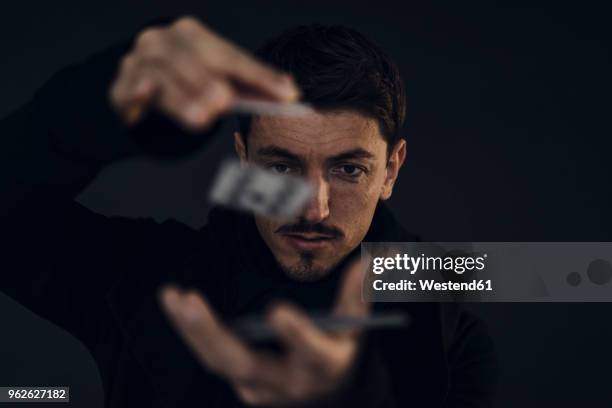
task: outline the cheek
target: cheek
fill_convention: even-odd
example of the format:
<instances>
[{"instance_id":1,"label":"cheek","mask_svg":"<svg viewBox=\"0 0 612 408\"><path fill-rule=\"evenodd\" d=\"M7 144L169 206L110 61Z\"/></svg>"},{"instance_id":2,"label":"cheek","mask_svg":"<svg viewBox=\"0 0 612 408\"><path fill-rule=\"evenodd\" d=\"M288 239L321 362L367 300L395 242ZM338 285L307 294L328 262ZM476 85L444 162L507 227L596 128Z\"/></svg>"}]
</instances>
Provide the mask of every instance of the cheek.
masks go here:
<instances>
[{"instance_id":1,"label":"cheek","mask_svg":"<svg viewBox=\"0 0 612 408\"><path fill-rule=\"evenodd\" d=\"M332 186L330 193L330 201L331 207L330 212L335 223L342 227L348 235L360 235L365 233L369 227L372 217L380 196L381 186L381 182L369 182L371 183L340 184Z\"/></svg>"},{"instance_id":2,"label":"cheek","mask_svg":"<svg viewBox=\"0 0 612 408\"><path fill-rule=\"evenodd\" d=\"M385 173L380 171L376 171L368 177L365 177L355 183L344 182L339 180L330 184L330 200L335 207L336 203L339 209L357 209L358 212L360 208L367 209L365 208L375 207L380 197L383 188Z\"/></svg>"},{"instance_id":3,"label":"cheek","mask_svg":"<svg viewBox=\"0 0 612 408\"><path fill-rule=\"evenodd\" d=\"M264 217L255 216L256 225L261 235L267 243L269 239L274 237L274 232L280 225Z\"/></svg>"},{"instance_id":4,"label":"cheek","mask_svg":"<svg viewBox=\"0 0 612 408\"><path fill-rule=\"evenodd\" d=\"M335 187L331 189L331 195L330 200L333 204L337 204L339 208L361 208L369 205L367 204L373 202L375 203L380 195L380 189L372 185L368 186L360 186L356 185L354 186L345 186Z\"/></svg>"}]
</instances>

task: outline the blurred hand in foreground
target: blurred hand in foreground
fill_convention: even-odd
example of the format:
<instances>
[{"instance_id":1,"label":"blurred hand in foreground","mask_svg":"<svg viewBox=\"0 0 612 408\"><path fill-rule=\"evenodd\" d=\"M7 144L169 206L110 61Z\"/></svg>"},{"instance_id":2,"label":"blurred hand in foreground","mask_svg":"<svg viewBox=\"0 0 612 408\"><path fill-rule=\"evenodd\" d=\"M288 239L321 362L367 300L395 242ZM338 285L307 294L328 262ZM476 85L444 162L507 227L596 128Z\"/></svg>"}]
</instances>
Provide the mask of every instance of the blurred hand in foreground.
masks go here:
<instances>
[{"instance_id":1,"label":"blurred hand in foreground","mask_svg":"<svg viewBox=\"0 0 612 408\"><path fill-rule=\"evenodd\" d=\"M193 291L183 291L173 287L162 289L161 302L172 323L202 364L211 371L227 380L244 403L269 406L290 405L311 401L331 394L344 382L355 360L358 347L359 333L354 331L329 334L322 331L314 325L307 315L296 307L286 303L273 306L267 315L267 321L286 350L283 354L272 353L251 349L218 320L210 306L201 295ZM362 317L368 315L368 304L362 301L361 290L363 267L362 262L355 262L346 270L333 313L340 316Z\"/></svg>"},{"instance_id":2,"label":"blurred hand in foreground","mask_svg":"<svg viewBox=\"0 0 612 408\"><path fill-rule=\"evenodd\" d=\"M110 99L113 107L129 126L140 120L145 110L152 107L172 118L187 130L198 130L207 128L222 114L230 109L237 98L244 96L278 102L293 102L299 97L299 92L291 77L259 61L217 34L194 18L184 17L167 26L147 28L137 36L133 48L121 61L117 75L110 88Z\"/></svg>"}]
</instances>

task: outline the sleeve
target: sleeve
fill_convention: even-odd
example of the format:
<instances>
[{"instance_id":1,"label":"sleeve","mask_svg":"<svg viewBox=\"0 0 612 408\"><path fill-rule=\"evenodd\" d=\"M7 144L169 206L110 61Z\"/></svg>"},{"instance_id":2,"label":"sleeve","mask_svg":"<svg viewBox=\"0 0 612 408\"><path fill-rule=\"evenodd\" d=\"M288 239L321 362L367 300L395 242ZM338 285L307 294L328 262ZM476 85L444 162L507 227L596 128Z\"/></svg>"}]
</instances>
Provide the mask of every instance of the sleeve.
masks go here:
<instances>
[{"instance_id":1,"label":"sleeve","mask_svg":"<svg viewBox=\"0 0 612 408\"><path fill-rule=\"evenodd\" d=\"M446 397L442 406L446 408L489 408L495 406L495 395L497 379L497 360L494 346L484 323L455 303L441 304L442 337L447 362L449 382ZM394 394L392 386L392 374L378 349L369 345L366 337L351 376L331 401L324 401L316 408L344 406L370 408L392 408L405 405L405 401Z\"/></svg>"},{"instance_id":2,"label":"sleeve","mask_svg":"<svg viewBox=\"0 0 612 408\"><path fill-rule=\"evenodd\" d=\"M498 374L497 358L493 342L484 323L468 312L453 304L443 306L443 326L447 332L445 337L447 350L446 352L449 371L450 382L445 407L450 408L483 408L495 406L495 396Z\"/></svg>"},{"instance_id":3,"label":"sleeve","mask_svg":"<svg viewBox=\"0 0 612 408\"><path fill-rule=\"evenodd\" d=\"M130 41L114 46L56 74L35 94L31 101L0 122L0 242L0 290L35 312L69 329L75 323L66 311L85 314L87 305L113 282L116 274L133 268L135 260L144 253L154 253L153 245L163 246L162 235L172 239L189 234L186 226L170 225L163 228L151 221L110 218L92 212L74 201L74 197L91 181L104 166L114 161L142 153L154 154L162 158L175 158L195 151L207 137L187 135L161 116L151 115L139 126L129 130L122 125L108 102L108 91L120 59L131 46ZM159 234L161 230L171 230L171 234Z\"/></svg>"},{"instance_id":4,"label":"sleeve","mask_svg":"<svg viewBox=\"0 0 612 408\"><path fill-rule=\"evenodd\" d=\"M346 390L342 405L336 406L344 406L370 408L394 408L398 406L391 385L392 383L389 371L383 360L378 350L364 346L356 368L356 374L352 382L352 386L350 390Z\"/></svg>"}]
</instances>

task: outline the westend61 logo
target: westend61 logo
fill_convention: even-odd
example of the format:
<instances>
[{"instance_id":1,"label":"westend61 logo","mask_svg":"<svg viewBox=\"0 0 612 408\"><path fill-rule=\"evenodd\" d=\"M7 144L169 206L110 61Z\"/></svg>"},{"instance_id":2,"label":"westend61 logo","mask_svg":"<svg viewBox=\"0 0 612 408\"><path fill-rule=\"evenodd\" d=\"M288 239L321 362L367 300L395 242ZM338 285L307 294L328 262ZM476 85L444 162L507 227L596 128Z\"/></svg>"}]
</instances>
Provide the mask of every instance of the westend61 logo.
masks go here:
<instances>
[{"instance_id":1,"label":"westend61 logo","mask_svg":"<svg viewBox=\"0 0 612 408\"><path fill-rule=\"evenodd\" d=\"M361 248L361 254L368 267L363 283L363 297L374 302L552 302L612 302L612 246L612 242L363 242Z\"/></svg>"},{"instance_id":2,"label":"westend61 logo","mask_svg":"<svg viewBox=\"0 0 612 408\"><path fill-rule=\"evenodd\" d=\"M374 274L381 274L386 271L391 270L400 270L408 272L412 275L420 271L451 271L460 275L467 271L482 271L485 267L485 262L487 258L487 253L480 256L426 256L422 254L416 257L405 254L398 254L393 257L376 257L372 259L372 270Z\"/></svg>"}]
</instances>

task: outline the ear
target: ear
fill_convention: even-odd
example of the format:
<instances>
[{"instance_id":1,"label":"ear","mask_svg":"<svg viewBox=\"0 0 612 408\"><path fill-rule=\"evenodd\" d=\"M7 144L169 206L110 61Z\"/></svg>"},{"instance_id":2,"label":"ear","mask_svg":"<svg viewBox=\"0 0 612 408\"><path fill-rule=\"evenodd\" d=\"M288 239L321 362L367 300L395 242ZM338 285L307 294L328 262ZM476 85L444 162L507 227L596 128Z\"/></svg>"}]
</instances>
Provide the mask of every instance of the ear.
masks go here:
<instances>
[{"instance_id":1,"label":"ear","mask_svg":"<svg viewBox=\"0 0 612 408\"><path fill-rule=\"evenodd\" d=\"M386 174L380 198L382 200L386 200L391 197L394 185L400 170L405 160L406 154L406 143L404 139L400 139L395 145L392 150L389 157L386 170Z\"/></svg>"},{"instance_id":2,"label":"ear","mask_svg":"<svg viewBox=\"0 0 612 408\"><path fill-rule=\"evenodd\" d=\"M240 132L236 131L235 133L234 131L234 147L237 155L242 163L246 163L247 159L247 149L243 138Z\"/></svg>"}]
</instances>

